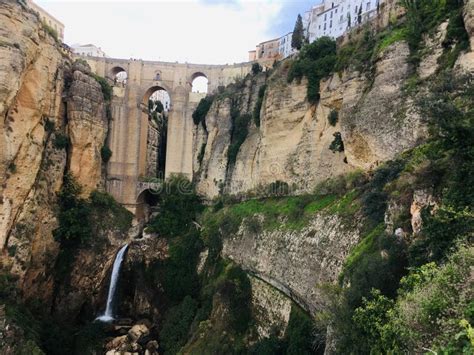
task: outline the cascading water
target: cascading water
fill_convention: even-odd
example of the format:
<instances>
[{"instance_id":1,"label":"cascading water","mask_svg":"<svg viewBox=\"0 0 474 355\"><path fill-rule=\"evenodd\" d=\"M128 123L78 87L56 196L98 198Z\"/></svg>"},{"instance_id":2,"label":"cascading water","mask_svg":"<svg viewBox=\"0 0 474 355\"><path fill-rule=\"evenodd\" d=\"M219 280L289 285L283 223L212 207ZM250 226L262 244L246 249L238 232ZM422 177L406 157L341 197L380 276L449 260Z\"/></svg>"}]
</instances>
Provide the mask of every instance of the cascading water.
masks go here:
<instances>
[{"instance_id":1,"label":"cascading water","mask_svg":"<svg viewBox=\"0 0 474 355\"><path fill-rule=\"evenodd\" d=\"M115 259L113 266L111 278L108 293L106 308L104 314L96 318L96 320L104 322L109 322L114 320L113 314L115 294L116 292L116 288L118 280L123 259L126 251L129 245L127 244L121 248L118 252Z\"/></svg>"}]
</instances>

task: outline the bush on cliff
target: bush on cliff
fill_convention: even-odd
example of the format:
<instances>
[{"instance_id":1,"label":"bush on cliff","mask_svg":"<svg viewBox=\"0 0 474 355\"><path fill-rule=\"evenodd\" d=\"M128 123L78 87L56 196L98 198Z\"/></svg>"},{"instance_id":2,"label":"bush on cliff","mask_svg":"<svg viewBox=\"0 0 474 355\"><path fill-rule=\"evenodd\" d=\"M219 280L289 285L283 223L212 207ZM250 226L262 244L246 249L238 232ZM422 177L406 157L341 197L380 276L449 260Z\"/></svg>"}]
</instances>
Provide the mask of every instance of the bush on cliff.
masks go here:
<instances>
[{"instance_id":1,"label":"bush on cliff","mask_svg":"<svg viewBox=\"0 0 474 355\"><path fill-rule=\"evenodd\" d=\"M202 99L201 99L192 115L194 124L197 125L201 123L205 129L205 119L208 112L213 102L214 98L213 96L207 96Z\"/></svg>"},{"instance_id":2,"label":"bush on cliff","mask_svg":"<svg viewBox=\"0 0 474 355\"><path fill-rule=\"evenodd\" d=\"M171 177L164 183L162 188L157 194L160 213L149 221L148 231L155 232L164 237L173 237L185 234L189 231L197 217L203 208L199 196L195 193L193 184L185 177L180 175L176 175Z\"/></svg>"},{"instance_id":3,"label":"bush on cliff","mask_svg":"<svg viewBox=\"0 0 474 355\"><path fill-rule=\"evenodd\" d=\"M320 80L328 76L333 71L336 58L336 42L328 37L321 37L311 44L303 46L299 56L292 64L288 73L288 82L291 83L295 78L299 83L304 75L308 79L307 96L309 102L314 103L319 99L319 86Z\"/></svg>"}]
</instances>

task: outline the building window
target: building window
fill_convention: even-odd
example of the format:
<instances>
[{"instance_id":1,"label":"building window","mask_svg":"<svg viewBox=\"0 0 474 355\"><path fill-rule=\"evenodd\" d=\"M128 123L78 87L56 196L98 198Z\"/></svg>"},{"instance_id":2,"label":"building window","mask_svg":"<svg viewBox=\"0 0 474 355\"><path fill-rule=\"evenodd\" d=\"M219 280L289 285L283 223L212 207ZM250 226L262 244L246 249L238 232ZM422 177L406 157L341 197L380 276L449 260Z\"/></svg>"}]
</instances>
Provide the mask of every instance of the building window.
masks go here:
<instances>
[{"instance_id":1,"label":"building window","mask_svg":"<svg viewBox=\"0 0 474 355\"><path fill-rule=\"evenodd\" d=\"M330 17L332 20L333 16L333 12L330 13Z\"/></svg>"},{"instance_id":2,"label":"building window","mask_svg":"<svg viewBox=\"0 0 474 355\"><path fill-rule=\"evenodd\" d=\"M366 5L366 10L368 11L370 8L370 3L369 1Z\"/></svg>"},{"instance_id":3,"label":"building window","mask_svg":"<svg viewBox=\"0 0 474 355\"><path fill-rule=\"evenodd\" d=\"M332 28L332 19L330 22L330 28Z\"/></svg>"},{"instance_id":4,"label":"building window","mask_svg":"<svg viewBox=\"0 0 474 355\"><path fill-rule=\"evenodd\" d=\"M326 22L324 25L324 32L326 29Z\"/></svg>"},{"instance_id":5,"label":"building window","mask_svg":"<svg viewBox=\"0 0 474 355\"><path fill-rule=\"evenodd\" d=\"M335 12L336 14L338 10L338 9L336 7Z\"/></svg>"},{"instance_id":6,"label":"building window","mask_svg":"<svg viewBox=\"0 0 474 355\"><path fill-rule=\"evenodd\" d=\"M321 25L320 26L319 24L318 29L321 29Z\"/></svg>"}]
</instances>

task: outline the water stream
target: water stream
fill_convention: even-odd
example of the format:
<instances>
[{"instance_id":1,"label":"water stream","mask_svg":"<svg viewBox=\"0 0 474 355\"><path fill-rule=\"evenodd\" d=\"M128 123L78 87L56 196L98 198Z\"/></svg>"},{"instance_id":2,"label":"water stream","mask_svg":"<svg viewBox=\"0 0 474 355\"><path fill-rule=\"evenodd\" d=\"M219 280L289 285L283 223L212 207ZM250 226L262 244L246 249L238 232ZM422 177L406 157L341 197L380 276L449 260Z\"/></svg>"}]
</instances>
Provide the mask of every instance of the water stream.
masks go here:
<instances>
[{"instance_id":1,"label":"water stream","mask_svg":"<svg viewBox=\"0 0 474 355\"><path fill-rule=\"evenodd\" d=\"M129 245L127 244L121 248L118 252L115 259L113 266L108 293L106 308L104 314L96 318L96 320L104 322L110 322L114 320L114 314L113 316L114 307L114 303L116 296L116 289L119 277L121 267L124 257L126 251Z\"/></svg>"}]
</instances>

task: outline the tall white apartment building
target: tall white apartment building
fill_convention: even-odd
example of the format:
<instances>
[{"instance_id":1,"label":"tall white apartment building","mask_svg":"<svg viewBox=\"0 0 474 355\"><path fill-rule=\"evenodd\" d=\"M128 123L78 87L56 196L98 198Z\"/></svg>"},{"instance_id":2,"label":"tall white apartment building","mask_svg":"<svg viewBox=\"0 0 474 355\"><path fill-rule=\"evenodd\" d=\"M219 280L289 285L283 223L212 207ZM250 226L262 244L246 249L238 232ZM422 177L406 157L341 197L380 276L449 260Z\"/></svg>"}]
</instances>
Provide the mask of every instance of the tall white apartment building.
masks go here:
<instances>
[{"instance_id":1,"label":"tall white apartment building","mask_svg":"<svg viewBox=\"0 0 474 355\"><path fill-rule=\"evenodd\" d=\"M325 0L320 4L312 7L311 12L310 21L308 27L308 39L310 43L319 38L325 36L336 38L344 34L350 28L356 27L366 22L377 15L379 4L382 0Z\"/></svg>"},{"instance_id":2,"label":"tall white apartment building","mask_svg":"<svg viewBox=\"0 0 474 355\"><path fill-rule=\"evenodd\" d=\"M282 59L289 57L291 55L297 51L293 49L291 45L293 32L290 32L285 35L279 38L279 53Z\"/></svg>"}]
</instances>

